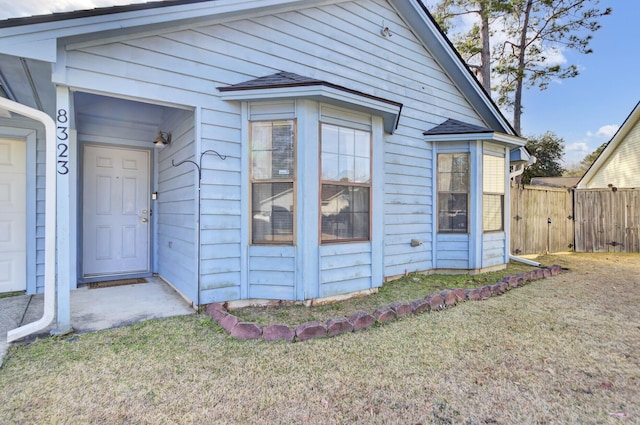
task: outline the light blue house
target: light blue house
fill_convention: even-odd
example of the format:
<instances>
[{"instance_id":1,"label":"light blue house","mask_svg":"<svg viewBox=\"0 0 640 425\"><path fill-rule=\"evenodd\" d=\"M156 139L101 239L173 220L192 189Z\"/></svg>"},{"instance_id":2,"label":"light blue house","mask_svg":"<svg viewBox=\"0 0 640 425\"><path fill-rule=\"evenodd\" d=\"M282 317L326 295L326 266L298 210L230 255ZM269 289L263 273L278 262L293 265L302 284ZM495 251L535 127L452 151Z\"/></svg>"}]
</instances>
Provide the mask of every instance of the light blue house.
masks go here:
<instances>
[{"instance_id":1,"label":"light blue house","mask_svg":"<svg viewBox=\"0 0 640 425\"><path fill-rule=\"evenodd\" d=\"M0 21L0 94L48 114L56 123L56 177L45 176L45 130L38 121L0 111L0 290L43 291L45 199L47 188L57 184L57 281L72 288L91 281L158 275L196 305L220 301L250 299L307 300L372 290L388 279L408 272L479 271L501 268L509 261L509 154L524 144L475 79L419 0L254 0L186 0L149 3ZM4 193L24 193L18 201Z\"/></svg>"}]
</instances>

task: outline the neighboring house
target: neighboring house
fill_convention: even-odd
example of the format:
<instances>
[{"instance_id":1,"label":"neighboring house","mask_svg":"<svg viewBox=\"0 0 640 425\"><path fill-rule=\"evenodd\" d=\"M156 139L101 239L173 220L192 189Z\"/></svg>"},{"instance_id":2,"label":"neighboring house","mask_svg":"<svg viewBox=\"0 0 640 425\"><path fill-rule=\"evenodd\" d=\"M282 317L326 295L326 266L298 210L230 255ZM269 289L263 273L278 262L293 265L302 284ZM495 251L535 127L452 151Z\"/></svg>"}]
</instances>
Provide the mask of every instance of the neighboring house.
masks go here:
<instances>
[{"instance_id":1,"label":"neighboring house","mask_svg":"<svg viewBox=\"0 0 640 425\"><path fill-rule=\"evenodd\" d=\"M568 177L533 177L531 180L530 185L535 186L541 186L559 188L574 188L580 179L580 177L570 176Z\"/></svg>"},{"instance_id":2,"label":"neighboring house","mask_svg":"<svg viewBox=\"0 0 640 425\"><path fill-rule=\"evenodd\" d=\"M640 252L640 103L638 103L622 125L578 183L574 194L575 244L577 251L586 252L620 251L625 252Z\"/></svg>"},{"instance_id":3,"label":"neighboring house","mask_svg":"<svg viewBox=\"0 0 640 425\"><path fill-rule=\"evenodd\" d=\"M4 96L46 112L57 122L58 280L72 286L98 280L158 275L196 305L239 299L305 300L369 290L381 286L385 279L411 272L451 271L474 272L504 267L509 258L509 187L510 151L525 145L485 93L419 0L291 1L192 0L159 2L0 21L0 81ZM27 195L10 216L2 216L4 234L27 245L0 243L1 257L16 259L0 267L2 290L43 291L44 193L55 182L45 179L43 126L11 113L0 118L0 185Z\"/></svg>"},{"instance_id":4,"label":"neighboring house","mask_svg":"<svg viewBox=\"0 0 640 425\"><path fill-rule=\"evenodd\" d=\"M614 187L619 188L640 188L640 102L639 102L616 133L577 184L577 189L605 189Z\"/></svg>"}]
</instances>

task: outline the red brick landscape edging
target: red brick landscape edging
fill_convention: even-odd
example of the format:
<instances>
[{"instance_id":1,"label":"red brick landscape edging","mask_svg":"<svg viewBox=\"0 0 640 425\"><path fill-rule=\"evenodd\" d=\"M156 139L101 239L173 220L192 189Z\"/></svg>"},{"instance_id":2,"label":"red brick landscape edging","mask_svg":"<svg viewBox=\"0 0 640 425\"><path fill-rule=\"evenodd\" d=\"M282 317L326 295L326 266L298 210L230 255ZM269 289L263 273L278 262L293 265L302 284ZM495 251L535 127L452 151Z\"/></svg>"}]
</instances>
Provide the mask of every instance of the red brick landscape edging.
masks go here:
<instances>
[{"instance_id":1,"label":"red brick landscape edging","mask_svg":"<svg viewBox=\"0 0 640 425\"><path fill-rule=\"evenodd\" d=\"M419 299L412 302L397 302L387 306L378 308L371 314L364 312L359 312L349 317L332 318L324 323L317 321L302 323L293 329L286 325L276 324L263 327L257 323L249 322L242 322L235 316L228 311L223 303L213 303L208 305L205 310L208 315L230 335L240 340L255 339L262 339L266 341L275 341L282 340L291 342L335 336L368 328L377 323L385 323L412 314L416 315L428 312L434 312L453 307L460 302L484 300L504 293L532 281L558 275L562 269L558 264L547 268L541 268L513 276L507 276L501 281L494 284L468 290L458 289L444 290L436 294L429 294L423 299Z\"/></svg>"}]
</instances>

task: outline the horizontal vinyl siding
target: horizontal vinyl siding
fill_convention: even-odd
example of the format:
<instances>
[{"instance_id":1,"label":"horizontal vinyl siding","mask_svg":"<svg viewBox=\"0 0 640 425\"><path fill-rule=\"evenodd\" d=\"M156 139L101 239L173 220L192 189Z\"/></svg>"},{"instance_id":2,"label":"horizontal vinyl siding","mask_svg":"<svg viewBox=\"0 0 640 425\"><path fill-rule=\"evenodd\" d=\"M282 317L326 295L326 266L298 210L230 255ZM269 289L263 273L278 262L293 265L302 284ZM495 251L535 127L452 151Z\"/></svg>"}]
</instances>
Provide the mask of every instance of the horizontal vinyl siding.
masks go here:
<instances>
[{"instance_id":1,"label":"horizontal vinyl siding","mask_svg":"<svg viewBox=\"0 0 640 425\"><path fill-rule=\"evenodd\" d=\"M172 144L158 151L157 176L157 186L158 198L155 205L157 216L156 249L157 257L156 261L158 274L169 282L192 301L197 302L197 232L196 209L197 202L194 182L196 175L192 166L188 163L177 167L172 166L172 159L177 163L185 159L192 159L195 149L194 118L192 113L187 111L174 111L166 120L165 127L172 135Z\"/></svg>"},{"instance_id":2,"label":"horizontal vinyl siding","mask_svg":"<svg viewBox=\"0 0 640 425\"><path fill-rule=\"evenodd\" d=\"M436 269L458 269L469 270L469 235L467 234L456 235L452 234L438 234L437 237L436 264Z\"/></svg>"},{"instance_id":3,"label":"horizontal vinyl siding","mask_svg":"<svg viewBox=\"0 0 640 425\"><path fill-rule=\"evenodd\" d=\"M385 148L385 276L394 276L408 272L429 270L433 268L431 252L431 240L433 220L432 213L433 205L432 184L432 153L429 145L419 138L410 139L406 138L388 141ZM410 244L413 238L421 241L422 245L412 248Z\"/></svg>"},{"instance_id":4,"label":"horizontal vinyl siding","mask_svg":"<svg viewBox=\"0 0 640 425\"><path fill-rule=\"evenodd\" d=\"M249 298L261 298L291 300L295 300L295 281L296 277L295 268L295 247L291 246L251 246L249 249Z\"/></svg>"},{"instance_id":5,"label":"horizontal vinyl siding","mask_svg":"<svg viewBox=\"0 0 640 425\"><path fill-rule=\"evenodd\" d=\"M608 159L600 168L586 186L587 189L598 188L608 188L610 184L618 188L640 188L640 120L625 137Z\"/></svg>"},{"instance_id":6,"label":"horizontal vinyl siding","mask_svg":"<svg viewBox=\"0 0 640 425\"><path fill-rule=\"evenodd\" d=\"M343 293L358 291L372 287L371 247L371 243L351 243L349 244L333 244L320 247L320 290L319 297L325 297Z\"/></svg>"},{"instance_id":7,"label":"horizontal vinyl siding","mask_svg":"<svg viewBox=\"0 0 640 425\"><path fill-rule=\"evenodd\" d=\"M201 278L203 303L240 297L243 266L240 254L249 242L243 239L241 229L249 222L229 220L242 214L242 188L249 177L242 174L247 149L242 146L242 132L248 123L242 121L240 102L221 102L217 88L282 71L292 72L325 81L403 104L399 125L394 134L384 136L384 175L373 176L384 180L384 192L372 196L384 196L384 240L372 249L385 250L384 275L394 275L409 270L428 270L432 267L430 247L433 203L431 173L432 145L424 142L422 133L449 118L484 125L455 86L389 4L382 0L367 1L363 0L309 8L267 16L261 16L163 33L93 46L86 44L66 52L66 83L78 88L105 88L122 95L201 108L201 150L214 149L228 158L223 161L213 155L204 159L202 186L202 222L207 224L201 235L203 262L225 259L228 268L207 267ZM359 272L340 288L341 272L327 271L325 280L321 280L321 294L332 294L371 285L371 277ZM164 195L174 203L194 203L194 194L176 181L177 187ZM379 34L382 21L391 29L393 36L387 39ZM424 244L412 249L410 239L420 239ZM365 262L372 248L368 247L361 255ZM169 173L166 162L161 162L161 173ZM216 247L229 248L229 256L217 257L227 252ZM165 187L173 183L163 175ZM166 204L175 212L179 207ZM307 231L318 231L313 224ZM269 117L267 110L258 116Z\"/></svg>"},{"instance_id":8,"label":"horizontal vinyl siding","mask_svg":"<svg viewBox=\"0 0 640 425\"><path fill-rule=\"evenodd\" d=\"M213 102L202 110L201 139L202 151L213 150L226 158L224 160L212 153L204 155L202 162L201 217L201 248L202 268L201 272L202 304L218 301L232 300L241 298L241 273L242 269L241 254L243 247L241 236L242 218L241 192L242 172L241 122L238 110L228 109L231 105L221 104Z\"/></svg>"},{"instance_id":9,"label":"horizontal vinyl siding","mask_svg":"<svg viewBox=\"0 0 640 425\"><path fill-rule=\"evenodd\" d=\"M506 264L508 260L506 257L506 233L502 232L496 232L492 233L485 233L483 236L482 263L482 268L492 267L498 265Z\"/></svg>"}]
</instances>

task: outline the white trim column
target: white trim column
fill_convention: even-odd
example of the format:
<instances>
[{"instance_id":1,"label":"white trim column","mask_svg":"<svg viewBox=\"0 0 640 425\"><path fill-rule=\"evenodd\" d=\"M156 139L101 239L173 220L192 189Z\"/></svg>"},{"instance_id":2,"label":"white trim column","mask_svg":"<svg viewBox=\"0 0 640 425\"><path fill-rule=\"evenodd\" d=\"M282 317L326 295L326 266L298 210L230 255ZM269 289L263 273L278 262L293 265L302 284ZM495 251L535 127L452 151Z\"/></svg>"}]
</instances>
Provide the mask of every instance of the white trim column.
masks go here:
<instances>
[{"instance_id":1,"label":"white trim column","mask_svg":"<svg viewBox=\"0 0 640 425\"><path fill-rule=\"evenodd\" d=\"M56 201L57 211L57 218L56 225L57 229L56 250L57 254L56 305L56 326L51 334L63 335L72 331L70 320L71 255L71 235L76 233L72 232L71 219L71 188L72 180L77 164L73 159L74 155L71 154L72 142L70 99L70 92L68 88L63 86L56 86L56 113L54 118L56 123L56 142L57 146L56 153L57 195Z\"/></svg>"}]
</instances>

